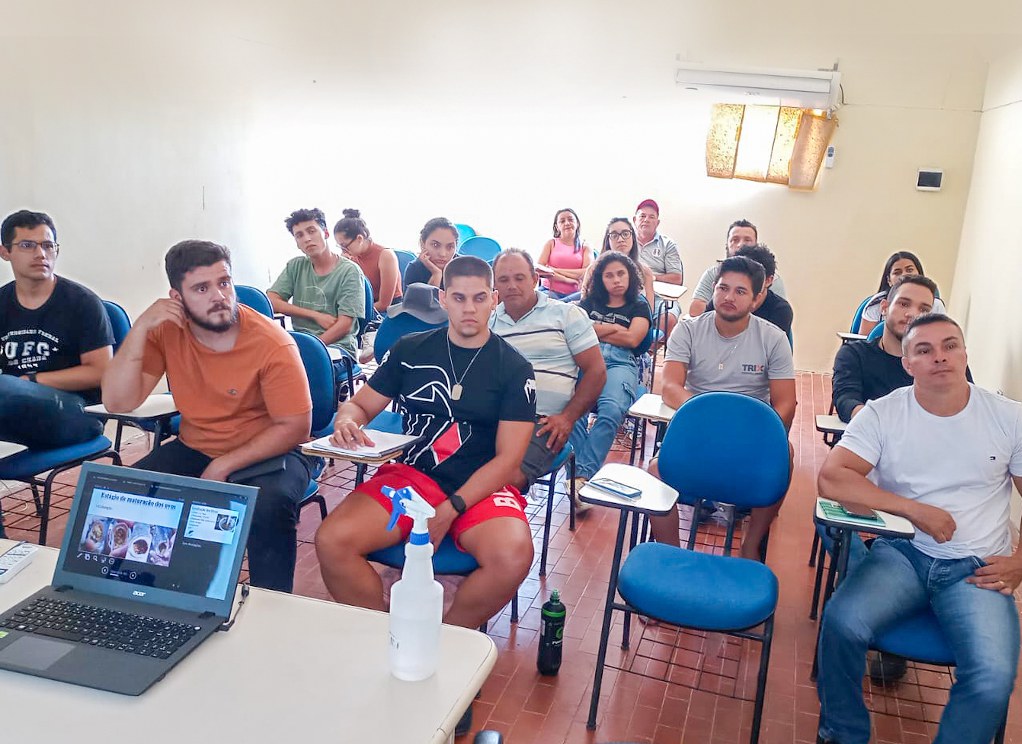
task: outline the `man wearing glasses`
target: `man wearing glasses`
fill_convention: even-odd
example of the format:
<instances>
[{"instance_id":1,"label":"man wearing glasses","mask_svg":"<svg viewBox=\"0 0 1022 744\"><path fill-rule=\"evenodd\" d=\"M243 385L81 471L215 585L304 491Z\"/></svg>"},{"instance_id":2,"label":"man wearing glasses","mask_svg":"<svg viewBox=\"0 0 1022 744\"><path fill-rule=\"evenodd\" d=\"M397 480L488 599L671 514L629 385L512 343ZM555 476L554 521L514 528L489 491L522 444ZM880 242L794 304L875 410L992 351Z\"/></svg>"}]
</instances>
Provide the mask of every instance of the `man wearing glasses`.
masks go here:
<instances>
[{"instance_id":1,"label":"man wearing glasses","mask_svg":"<svg viewBox=\"0 0 1022 744\"><path fill-rule=\"evenodd\" d=\"M107 313L100 299L92 291L54 273L59 250L54 223L47 214L22 210L7 216L0 225L0 256L13 269L14 281L0 287L0 387L0 440L18 442L32 449L55 448L83 442L102 433L101 421L82 412L84 406L100 402L100 379L112 355L113 336Z\"/></svg>"},{"instance_id":2,"label":"man wearing glasses","mask_svg":"<svg viewBox=\"0 0 1022 744\"><path fill-rule=\"evenodd\" d=\"M338 347L353 359L357 358L357 318L366 316L364 283L362 272L354 262L330 250L325 215L319 208L295 210L284 223L303 255L290 260L281 274L267 292L274 311L291 316L294 329L307 332L318 337L325 345Z\"/></svg>"}]
</instances>

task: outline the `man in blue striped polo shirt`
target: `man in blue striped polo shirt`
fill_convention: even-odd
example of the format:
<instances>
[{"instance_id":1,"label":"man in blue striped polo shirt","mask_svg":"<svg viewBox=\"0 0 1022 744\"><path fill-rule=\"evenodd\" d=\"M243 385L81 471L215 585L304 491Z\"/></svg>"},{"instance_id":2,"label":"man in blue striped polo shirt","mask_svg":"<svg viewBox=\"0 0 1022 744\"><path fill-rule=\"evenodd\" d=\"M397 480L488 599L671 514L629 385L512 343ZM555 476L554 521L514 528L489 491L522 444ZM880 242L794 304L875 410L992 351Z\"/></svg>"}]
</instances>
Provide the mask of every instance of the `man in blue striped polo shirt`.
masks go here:
<instances>
[{"instance_id":1,"label":"man in blue striped polo shirt","mask_svg":"<svg viewBox=\"0 0 1022 744\"><path fill-rule=\"evenodd\" d=\"M523 250L511 248L501 252L494 261L493 268L499 303L490 323L491 330L505 339L532 364L535 375L537 420L533 437L522 465L521 481L517 484L523 492L548 472L557 455L567 442L576 421L592 409L606 381L606 368L592 323L583 311L575 305L554 300L536 291L538 276L531 256Z\"/></svg>"}]
</instances>

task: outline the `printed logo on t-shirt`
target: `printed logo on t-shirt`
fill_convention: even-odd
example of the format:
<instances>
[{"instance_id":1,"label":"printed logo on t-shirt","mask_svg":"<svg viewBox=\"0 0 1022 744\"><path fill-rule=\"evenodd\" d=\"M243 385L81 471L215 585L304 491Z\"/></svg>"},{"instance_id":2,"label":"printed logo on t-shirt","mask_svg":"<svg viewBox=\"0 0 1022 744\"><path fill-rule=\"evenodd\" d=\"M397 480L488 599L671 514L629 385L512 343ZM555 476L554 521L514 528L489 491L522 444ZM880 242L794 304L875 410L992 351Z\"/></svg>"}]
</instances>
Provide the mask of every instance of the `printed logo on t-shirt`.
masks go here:
<instances>
[{"instance_id":1,"label":"printed logo on t-shirt","mask_svg":"<svg viewBox=\"0 0 1022 744\"><path fill-rule=\"evenodd\" d=\"M45 362L51 355L60 352L60 342L58 338L40 329L21 329L12 331L4 337L3 352L4 358L13 362L20 368L25 368ZM32 340L17 340L16 336L26 336L33 337ZM40 337L44 340L34 337Z\"/></svg>"},{"instance_id":2,"label":"printed logo on t-shirt","mask_svg":"<svg viewBox=\"0 0 1022 744\"><path fill-rule=\"evenodd\" d=\"M766 370L766 365L762 364L741 364L741 372L744 374L763 374Z\"/></svg>"},{"instance_id":3,"label":"printed logo on t-shirt","mask_svg":"<svg viewBox=\"0 0 1022 744\"><path fill-rule=\"evenodd\" d=\"M524 386L524 390L526 397L530 402L534 402L536 398L536 385L535 380L530 378L526 380Z\"/></svg>"}]
</instances>

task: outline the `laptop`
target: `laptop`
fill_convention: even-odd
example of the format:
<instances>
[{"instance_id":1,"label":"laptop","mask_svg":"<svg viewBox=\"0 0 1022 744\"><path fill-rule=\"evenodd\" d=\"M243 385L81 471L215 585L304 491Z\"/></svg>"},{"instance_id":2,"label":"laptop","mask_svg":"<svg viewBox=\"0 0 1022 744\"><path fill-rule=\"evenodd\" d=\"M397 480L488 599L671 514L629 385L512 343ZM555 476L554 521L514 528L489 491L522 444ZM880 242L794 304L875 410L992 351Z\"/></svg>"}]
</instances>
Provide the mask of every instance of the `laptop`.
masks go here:
<instances>
[{"instance_id":1,"label":"laptop","mask_svg":"<svg viewBox=\"0 0 1022 744\"><path fill-rule=\"evenodd\" d=\"M258 488L87 462L82 467L52 583L11 608L0 610L0 668L128 695L140 695L212 634L230 615L257 495Z\"/></svg>"}]
</instances>

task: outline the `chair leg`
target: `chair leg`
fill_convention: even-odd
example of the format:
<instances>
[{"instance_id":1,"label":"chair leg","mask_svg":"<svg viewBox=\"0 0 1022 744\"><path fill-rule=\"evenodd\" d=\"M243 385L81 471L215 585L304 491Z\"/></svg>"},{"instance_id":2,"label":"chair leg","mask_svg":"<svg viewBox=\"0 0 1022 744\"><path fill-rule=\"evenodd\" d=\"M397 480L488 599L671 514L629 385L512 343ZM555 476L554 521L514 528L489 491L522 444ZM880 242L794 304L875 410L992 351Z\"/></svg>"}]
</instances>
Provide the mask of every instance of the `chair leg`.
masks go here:
<instances>
[{"instance_id":1,"label":"chair leg","mask_svg":"<svg viewBox=\"0 0 1022 744\"><path fill-rule=\"evenodd\" d=\"M764 624L764 635L762 643L760 666L759 667L751 733L750 738L750 744L758 744L760 731L763 707L772 639L774 619L772 614Z\"/></svg>"},{"instance_id":2,"label":"chair leg","mask_svg":"<svg viewBox=\"0 0 1022 744\"><path fill-rule=\"evenodd\" d=\"M318 504L321 516L321 521L325 521L328 515L327 505L326 504L325 499L322 495L318 494L312 499Z\"/></svg>"},{"instance_id":3,"label":"chair leg","mask_svg":"<svg viewBox=\"0 0 1022 744\"><path fill-rule=\"evenodd\" d=\"M818 618L821 592L823 583L825 551L818 534L816 534L816 551L814 554L814 562L816 567L811 609L808 619L815 620Z\"/></svg>"},{"instance_id":4,"label":"chair leg","mask_svg":"<svg viewBox=\"0 0 1022 744\"><path fill-rule=\"evenodd\" d=\"M41 517L43 512L43 504L38 490L38 486L36 482L31 482L30 486L33 496L36 511L36 515Z\"/></svg>"},{"instance_id":5,"label":"chair leg","mask_svg":"<svg viewBox=\"0 0 1022 744\"><path fill-rule=\"evenodd\" d=\"M569 531L575 531L576 525L576 501L575 480L577 475L575 456L573 452L569 459L569 470L570 474L569 483Z\"/></svg>"},{"instance_id":6,"label":"chair leg","mask_svg":"<svg viewBox=\"0 0 1022 744\"><path fill-rule=\"evenodd\" d=\"M698 527L698 517L703 503L703 499L697 499L692 508L691 527L690 525L689 537L687 545L687 549L692 550L694 549Z\"/></svg>"},{"instance_id":7,"label":"chair leg","mask_svg":"<svg viewBox=\"0 0 1022 744\"><path fill-rule=\"evenodd\" d=\"M121 444L124 424L123 420L118 420L116 424L116 428L114 446L115 451L119 452Z\"/></svg>"},{"instance_id":8,"label":"chair leg","mask_svg":"<svg viewBox=\"0 0 1022 744\"><path fill-rule=\"evenodd\" d=\"M511 623L517 624L519 620L518 593L517 595L517 588L511 600Z\"/></svg>"},{"instance_id":9,"label":"chair leg","mask_svg":"<svg viewBox=\"0 0 1022 744\"><path fill-rule=\"evenodd\" d=\"M549 541L556 481L556 473L550 473L549 478L547 500L545 512L545 520L543 530L543 538L541 552L541 559L539 571L539 577L545 577L546 573Z\"/></svg>"},{"instance_id":10,"label":"chair leg","mask_svg":"<svg viewBox=\"0 0 1022 744\"><path fill-rule=\"evenodd\" d=\"M809 567L815 567L817 558L817 554L820 542L820 537L818 532L814 528L814 534L812 546L808 563Z\"/></svg>"}]
</instances>

